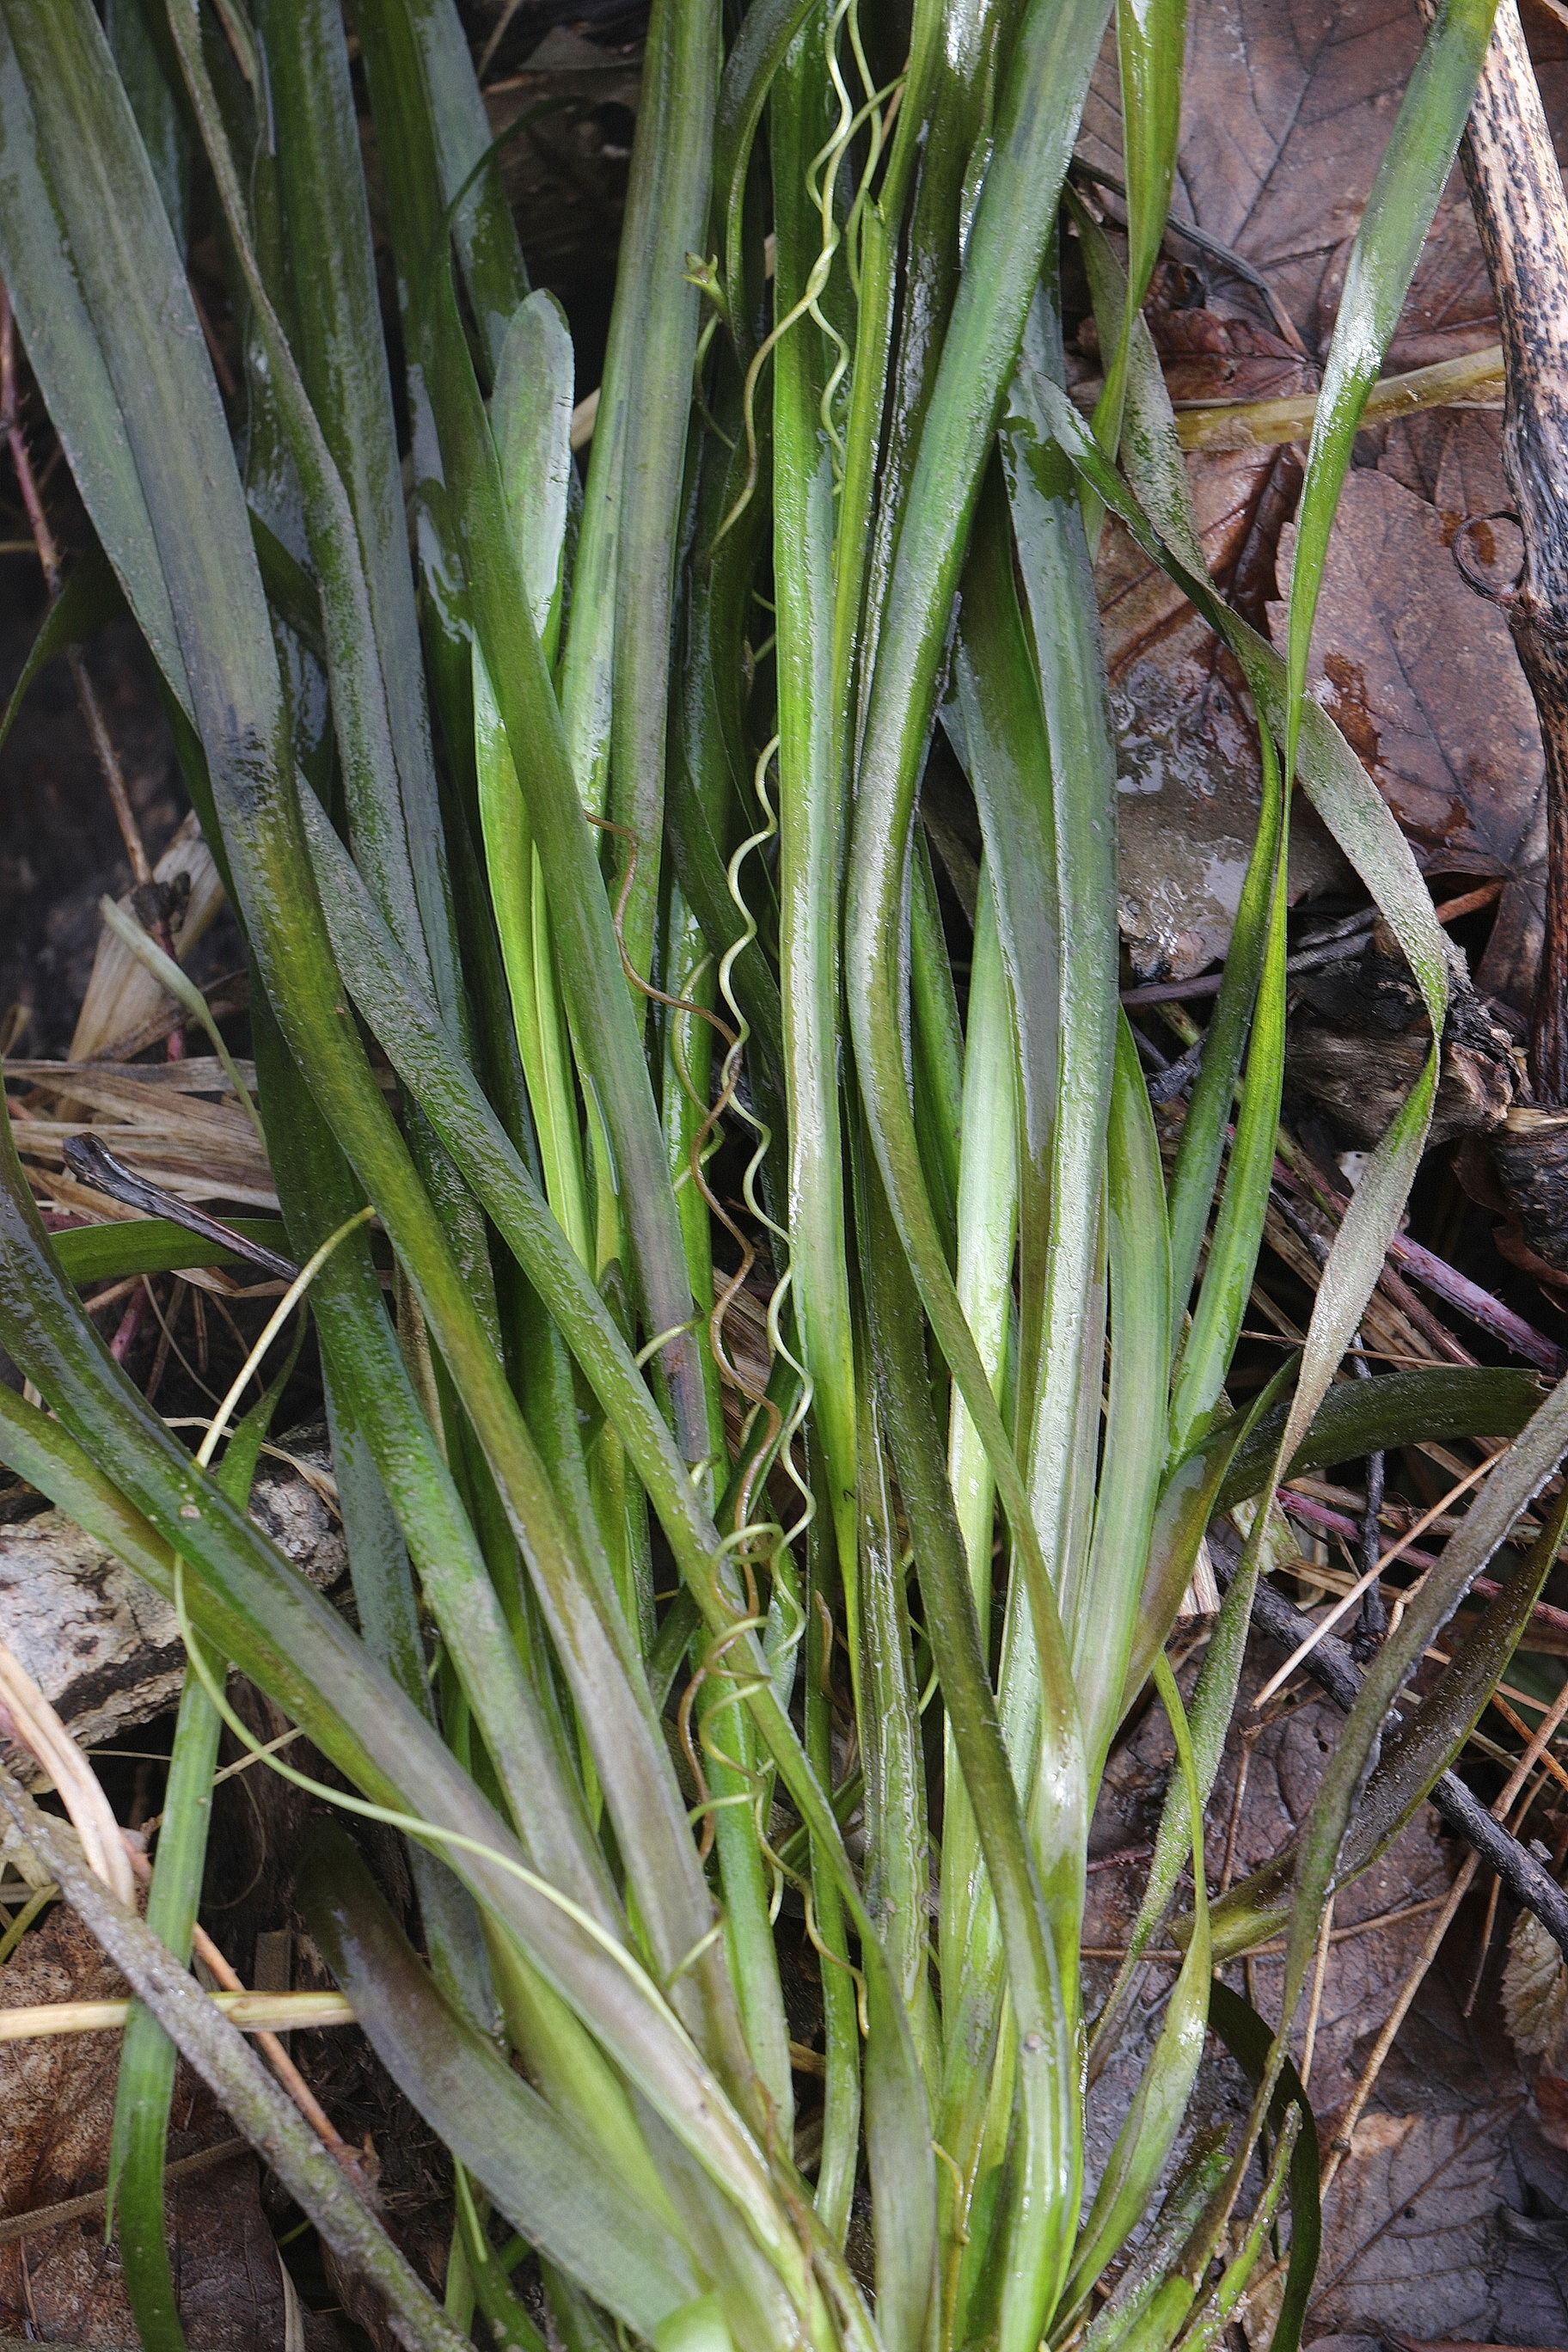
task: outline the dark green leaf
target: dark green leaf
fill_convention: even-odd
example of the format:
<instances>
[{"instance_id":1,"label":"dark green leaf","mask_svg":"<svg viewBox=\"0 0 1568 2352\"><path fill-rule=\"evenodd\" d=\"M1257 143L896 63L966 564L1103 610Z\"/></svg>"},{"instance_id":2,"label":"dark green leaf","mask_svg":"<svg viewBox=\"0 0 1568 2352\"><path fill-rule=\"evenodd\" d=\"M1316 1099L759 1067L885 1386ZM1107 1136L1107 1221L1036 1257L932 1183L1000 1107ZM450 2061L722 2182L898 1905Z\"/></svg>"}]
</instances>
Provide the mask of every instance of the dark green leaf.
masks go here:
<instances>
[{"instance_id":1,"label":"dark green leaf","mask_svg":"<svg viewBox=\"0 0 1568 2352\"><path fill-rule=\"evenodd\" d=\"M352 2001L378 2055L408 2097L523 2235L631 2326L649 2336L666 2314L691 2298L700 2284L689 2252L669 2229L605 2175L593 2150L447 2003L418 1962L351 1842L337 1829L319 1823L296 1874L297 1896L323 1958Z\"/></svg>"}]
</instances>

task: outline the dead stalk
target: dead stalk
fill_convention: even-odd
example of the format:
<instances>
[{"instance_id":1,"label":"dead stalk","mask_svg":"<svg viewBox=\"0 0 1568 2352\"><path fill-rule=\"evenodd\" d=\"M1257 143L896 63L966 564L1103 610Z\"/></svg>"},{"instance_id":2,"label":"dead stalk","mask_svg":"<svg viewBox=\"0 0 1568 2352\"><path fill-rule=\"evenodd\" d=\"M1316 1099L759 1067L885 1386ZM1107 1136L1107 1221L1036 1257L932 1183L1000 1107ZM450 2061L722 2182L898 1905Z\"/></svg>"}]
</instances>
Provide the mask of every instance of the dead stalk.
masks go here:
<instances>
[{"instance_id":1,"label":"dead stalk","mask_svg":"<svg viewBox=\"0 0 1568 2352\"><path fill-rule=\"evenodd\" d=\"M1310 2085L1332 1934L1334 1897L1331 1893L1325 1906L1319 1936L1302 2058L1300 2072L1303 2088Z\"/></svg>"}]
</instances>

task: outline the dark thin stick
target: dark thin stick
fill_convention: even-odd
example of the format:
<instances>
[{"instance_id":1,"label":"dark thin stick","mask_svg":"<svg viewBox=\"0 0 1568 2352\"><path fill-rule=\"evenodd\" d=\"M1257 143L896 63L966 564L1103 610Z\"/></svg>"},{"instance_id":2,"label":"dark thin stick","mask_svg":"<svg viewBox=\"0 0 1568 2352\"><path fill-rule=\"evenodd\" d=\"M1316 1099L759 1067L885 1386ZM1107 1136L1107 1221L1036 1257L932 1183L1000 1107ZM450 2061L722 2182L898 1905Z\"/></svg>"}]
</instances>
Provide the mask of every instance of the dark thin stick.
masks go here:
<instances>
[{"instance_id":1,"label":"dark thin stick","mask_svg":"<svg viewBox=\"0 0 1568 2352\"><path fill-rule=\"evenodd\" d=\"M141 1321L144 1304L144 1286L139 1286L130 1298L110 1344L110 1355L116 1363L122 1363L129 1352Z\"/></svg>"},{"instance_id":2,"label":"dark thin stick","mask_svg":"<svg viewBox=\"0 0 1568 2352\"><path fill-rule=\"evenodd\" d=\"M108 1042L94 1057L114 1063L132 1061L147 1048L163 1041L188 1018L183 1008L170 1001L136 1030ZM247 1010L248 992L245 973L226 974L207 991L209 1009L216 1023Z\"/></svg>"},{"instance_id":3,"label":"dark thin stick","mask_svg":"<svg viewBox=\"0 0 1568 2352\"><path fill-rule=\"evenodd\" d=\"M1365 909L1314 937L1287 961L1287 974L1293 975L1352 959L1363 950L1376 924L1377 909ZM1121 1003L1126 1007L1203 999L1218 994L1224 971L1205 974L1189 981L1147 983L1121 992ZM1500 881L1488 883L1433 908L1437 921L1447 924L1486 905L1500 895L1502 885Z\"/></svg>"},{"instance_id":4,"label":"dark thin stick","mask_svg":"<svg viewBox=\"0 0 1568 2352\"><path fill-rule=\"evenodd\" d=\"M1153 1849L1148 1845L1125 1847L1102 1856L1090 1858L1086 1865L1087 1872L1092 1874L1145 1860L1152 1855Z\"/></svg>"},{"instance_id":5,"label":"dark thin stick","mask_svg":"<svg viewBox=\"0 0 1568 2352\"><path fill-rule=\"evenodd\" d=\"M1151 1102L1157 1106L1173 1099L1194 1082L1201 1066L1206 1036L1206 1031L1147 1084Z\"/></svg>"},{"instance_id":6,"label":"dark thin stick","mask_svg":"<svg viewBox=\"0 0 1568 2352\"><path fill-rule=\"evenodd\" d=\"M174 1344L174 1330L184 1296L189 1292L189 1286L176 1281L171 1286L170 1311L166 1319L158 1308L155 1294L147 1276L143 1276L161 1328L153 1361L144 1392L149 1403L153 1402L162 1381Z\"/></svg>"},{"instance_id":7,"label":"dark thin stick","mask_svg":"<svg viewBox=\"0 0 1568 2352\"><path fill-rule=\"evenodd\" d=\"M1429 1290L1536 1367L1556 1377L1565 1369L1563 1351L1506 1305L1406 1234L1394 1234L1387 1255ZM1309 1170L1319 1202L1336 1216L1342 1216L1349 1202L1315 1167ZM1276 1159L1274 1170L1275 1185L1300 1198L1310 1198L1300 1174ZM1402 1283L1389 1293L1408 1315L1408 1288ZM1425 1330L1433 1318L1417 1301L1413 1318ZM1456 1345L1450 1334L1441 1333L1447 1353ZM1385 1270L1384 1280L1399 1282Z\"/></svg>"},{"instance_id":8,"label":"dark thin stick","mask_svg":"<svg viewBox=\"0 0 1568 2352\"><path fill-rule=\"evenodd\" d=\"M1409 1322L1425 1336L1438 1356L1463 1368L1474 1368L1478 1360L1432 1312L1391 1265L1385 1264L1379 1278L1379 1286L1387 1298L1400 1309Z\"/></svg>"},{"instance_id":9,"label":"dark thin stick","mask_svg":"<svg viewBox=\"0 0 1568 2352\"><path fill-rule=\"evenodd\" d=\"M1223 982L1223 972L1205 975L1190 981L1151 983L1121 992L1121 1002L1129 1008L1168 1002L1177 1002L1217 995ZM1287 973L1291 975L1352 960L1361 953L1371 935L1374 917L1369 913L1361 932L1301 950L1287 960Z\"/></svg>"},{"instance_id":10,"label":"dark thin stick","mask_svg":"<svg viewBox=\"0 0 1568 2352\"><path fill-rule=\"evenodd\" d=\"M1278 1499L1289 1515L1317 1532L1337 1536L1349 1546L1357 1542L1361 1531L1356 1519L1313 1498L1282 1487ZM1401 1554L1404 1562L1416 1569L1428 1568L1435 1564L1435 1555L1413 1548Z\"/></svg>"},{"instance_id":11,"label":"dark thin stick","mask_svg":"<svg viewBox=\"0 0 1568 2352\"><path fill-rule=\"evenodd\" d=\"M1563 1352L1504 1304L1407 1235L1396 1233L1390 1244L1389 1256L1405 1268L1415 1279L1529 1361L1555 1377L1563 1370Z\"/></svg>"},{"instance_id":12,"label":"dark thin stick","mask_svg":"<svg viewBox=\"0 0 1568 2352\"><path fill-rule=\"evenodd\" d=\"M1469 1990L1460 2013L1468 2020L1472 2016L1479 1992L1489 1952L1500 1891L1500 1881L1494 1875L1491 1882L1476 1967Z\"/></svg>"},{"instance_id":13,"label":"dark thin stick","mask_svg":"<svg viewBox=\"0 0 1568 2352\"><path fill-rule=\"evenodd\" d=\"M1382 1553L1381 1518L1384 1495L1384 1454L1380 1451L1366 1457L1366 1496L1361 1532L1358 1565L1363 1575L1374 1571ZM1363 1598L1358 1632L1352 1638L1352 1648L1359 1657L1369 1657L1386 1630L1386 1612L1380 1582L1374 1578ZM1373 1377L1363 1354L1358 1350L1352 1360L1355 1375L1363 1381Z\"/></svg>"},{"instance_id":14,"label":"dark thin stick","mask_svg":"<svg viewBox=\"0 0 1568 2352\"><path fill-rule=\"evenodd\" d=\"M127 1170L111 1154L97 1134L90 1131L66 1139L61 1154L69 1173L79 1181L145 1213L174 1222L287 1283L296 1280L300 1270L289 1260L245 1236L182 1199Z\"/></svg>"},{"instance_id":15,"label":"dark thin stick","mask_svg":"<svg viewBox=\"0 0 1568 2352\"><path fill-rule=\"evenodd\" d=\"M1281 1488L1279 1500L1288 1515L1319 1532L1338 1536L1348 1543L1355 1540L1358 1531L1356 1520L1312 1498ZM1560 1635L1568 1635L1568 1612L1538 1601L1531 1612L1532 1622ZM1403 1563L1419 1571L1436 1565L1436 1555L1413 1547L1401 1554ZM1479 1575L1473 1580L1470 1590L1473 1594L1483 1599L1495 1598L1502 1589L1494 1580Z\"/></svg>"}]
</instances>

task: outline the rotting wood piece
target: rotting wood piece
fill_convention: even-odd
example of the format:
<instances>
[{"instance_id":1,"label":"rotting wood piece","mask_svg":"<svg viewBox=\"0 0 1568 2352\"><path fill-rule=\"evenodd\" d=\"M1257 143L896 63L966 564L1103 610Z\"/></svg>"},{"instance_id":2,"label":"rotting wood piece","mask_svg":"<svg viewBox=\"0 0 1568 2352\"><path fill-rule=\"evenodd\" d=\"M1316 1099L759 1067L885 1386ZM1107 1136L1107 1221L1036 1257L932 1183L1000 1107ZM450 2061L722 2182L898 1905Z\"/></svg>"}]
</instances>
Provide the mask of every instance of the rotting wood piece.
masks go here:
<instances>
[{"instance_id":1,"label":"rotting wood piece","mask_svg":"<svg viewBox=\"0 0 1568 2352\"><path fill-rule=\"evenodd\" d=\"M1522 544L1520 573L1508 591L1489 590L1506 614L1540 719L1545 761L1547 856L1544 932L1528 1053L1535 1116L1516 1108L1493 1146L1499 1170L1530 1244L1549 1264L1568 1267L1568 1172L1559 1167L1560 1138L1540 1115L1568 1111L1568 200L1515 1L1502 0L1460 152L1496 307L1507 371L1501 457Z\"/></svg>"},{"instance_id":2,"label":"rotting wood piece","mask_svg":"<svg viewBox=\"0 0 1568 2352\"><path fill-rule=\"evenodd\" d=\"M1492 1155L1506 1199L1531 1248L1553 1270L1568 1274L1568 1115L1519 1106L1491 1139Z\"/></svg>"},{"instance_id":3,"label":"rotting wood piece","mask_svg":"<svg viewBox=\"0 0 1568 2352\"><path fill-rule=\"evenodd\" d=\"M0 1529L0 1632L83 1747L103 1744L166 1710L177 1701L185 1662L174 1608L65 1515L48 1509ZM328 1500L330 1460L323 1423L289 1432L262 1460L252 1493L251 1515L311 1582L325 1590L346 1571L347 1558L340 1524ZM0 1743L0 1759L26 1777L37 1772L32 1759Z\"/></svg>"}]
</instances>

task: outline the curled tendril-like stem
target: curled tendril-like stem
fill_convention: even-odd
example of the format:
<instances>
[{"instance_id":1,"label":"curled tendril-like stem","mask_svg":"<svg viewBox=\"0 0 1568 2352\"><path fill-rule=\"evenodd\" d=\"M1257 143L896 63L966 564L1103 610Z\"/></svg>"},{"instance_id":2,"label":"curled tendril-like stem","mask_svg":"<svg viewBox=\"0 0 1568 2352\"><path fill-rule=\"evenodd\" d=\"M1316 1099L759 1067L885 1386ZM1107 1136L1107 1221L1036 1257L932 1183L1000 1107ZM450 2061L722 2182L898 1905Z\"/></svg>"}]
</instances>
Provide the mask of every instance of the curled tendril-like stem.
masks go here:
<instances>
[{"instance_id":1,"label":"curled tendril-like stem","mask_svg":"<svg viewBox=\"0 0 1568 2352\"><path fill-rule=\"evenodd\" d=\"M760 1413L765 1420L764 1442L752 1447L736 1501L733 1529L721 1539L740 1566L744 1580L744 1608L710 1643L679 1701L676 1727L700 1799L689 1817L702 1823L699 1855L706 1862L716 1837L714 1816L722 1806L749 1805L753 1811L759 1846L773 1874L775 1915L787 1872L767 1840L763 1807L765 1775L719 1746L713 1733L719 1717L744 1703L762 1685L754 1673L734 1669L728 1660L748 1633L766 1630L754 1572L759 1559L771 1567L775 1594L795 1614L780 1653L786 1656L802 1640L807 1620L791 1580L779 1572L788 1547L809 1525L816 1501L793 1460L793 1442L812 1399L809 1376L784 1339L779 1320L792 1278L787 1266L770 1297L766 1327L771 1357L783 1357L801 1382L795 1405L786 1419L766 1390L737 1365L727 1346L724 1319L756 1263L756 1245L706 1181L705 1166L726 1113L733 1108L752 1129L756 1145L742 1182L748 1212L778 1242L787 1245L787 1235L756 1199L755 1178L771 1143L771 1133L739 1097L739 1076L750 1027L730 984L734 961L756 937L756 921L740 889L739 872L747 856L774 836L777 820L766 787L766 771L776 749L776 737L759 755L753 780L764 823L738 847L728 867L728 887L742 919L742 934L720 961L718 982L735 1025L689 997L661 989L637 971L626 948L623 920L635 881L639 844L631 830L591 814L589 822L627 844L626 861L613 921L624 971L636 991L678 1015L704 1019L724 1045L719 1088L706 1103L691 1083L684 1052L674 1055L680 1080L701 1119L689 1146L689 1171L707 1209L735 1244L740 1262L717 1292L709 1318L709 1345L721 1373L752 1407L742 1440L745 1444ZM750 1517L763 1465L776 1456L802 1498L801 1514L789 1530ZM746 1784L731 1796L713 1795L703 1755ZM704 1683L720 1681L728 1685L692 1736L693 1710Z\"/></svg>"},{"instance_id":2,"label":"curled tendril-like stem","mask_svg":"<svg viewBox=\"0 0 1568 2352\"><path fill-rule=\"evenodd\" d=\"M716 1013L689 998L662 990L637 971L625 946L624 919L636 876L640 845L632 830L590 814L587 821L599 830L615 835L629 845L613 922L624 971L630 984L643 995L677 1014L701 1019L712 1028L725 1047L719 1093L706 1104L689 1080L684 1054L676 1055L677 1067L690 1101L702 1114L702 1122L692 1139L688 1170L710 1215L731 1238L741 1257L737 1271L726 1281L709 1317L710 1346L722 1378L753 1408L770 1415L770 1446L783 1423L777 1408L731 1357L724 1336L725 1316L753 1269L757 1250L706 1180L705 1164L717 1146L718 1130L727 1111L735 1105L742 1040ZM743 1495L736 1523L744 1523L750 1490Z\"/></svg>"},{"instance_id":3,"label":"curled tendril-like stem","mask_svg":"<svg viewBox=\"0 0 1568 2352\"><path fill-rule=\"evenodd\" d=\"M694 1826L700 1817L704 1822L699 1858L705 1861L711 1851L715 1833L712 1814L721 1807L754 1802L760 1792L754 1774L738 1759L731 1757L710 1740L707 1720L700 1726L698 1741L691 1735L692 1711L704 1683L722 1678L736 1688L710 1716L758 1688L756 1678L734 1675L724 1663L727 1652L748 1633L764 1626L766 1618L753 1608L751 1613L737 1617L727 1629L716 1635L682 1694L677 1715L678 1734L699 1794L699 1802L688 1815ZM703 1753L714 1763L731 1769L750 1784L731 1797L714 1797L703 1762Z\"/></svg>"},{"instance_id":4,"label":"curled tendril-like stem","mask_svg":"<svg viewBox=\"0 0 1568 2352\"><path fill-rule=\"evenodd\" d=\"M805 1932L819 1959L843 1970L849 1975L855 1984L858 2023L862 2037L869 2037L869 2025L866 1983L863 1972L844 1955L834 1952L822 1938L816 1926L814 1903L810 1883L803 1881L803 1890Z\"/></svg>"},{"instance_id":5,"label":"curled tendril-like stem","mask_svg":"<svg viewBox=\"0 0 1568 2352\"><path fill-rule=\"evenodd\" d=\"M759 469L754 400L763 368L781 340L804 319L810 316L835 350L835 359L821 395L820 413L837 477L841 471L845 445L835 416L836 397L850 365L849 345L819 306L840 247L845 246L852 289L858 292L858 228L902 89L901 75L880 89L874 88L859 35L858 0L837 0L825 27L825 60L840 110L835 131L806 168L805 186L821 221L821 242L801 296L764 339L749 364L742 390L742 416L749 460L745 484L715 533L715 546L735 524L754 495ZM834 212L834 191L841 165L858 132L869 125L868 157L843 226ZM846 26L865 98L857 107L845 79L837 55L839 33Z\"/></svg>"}]
</instances>

